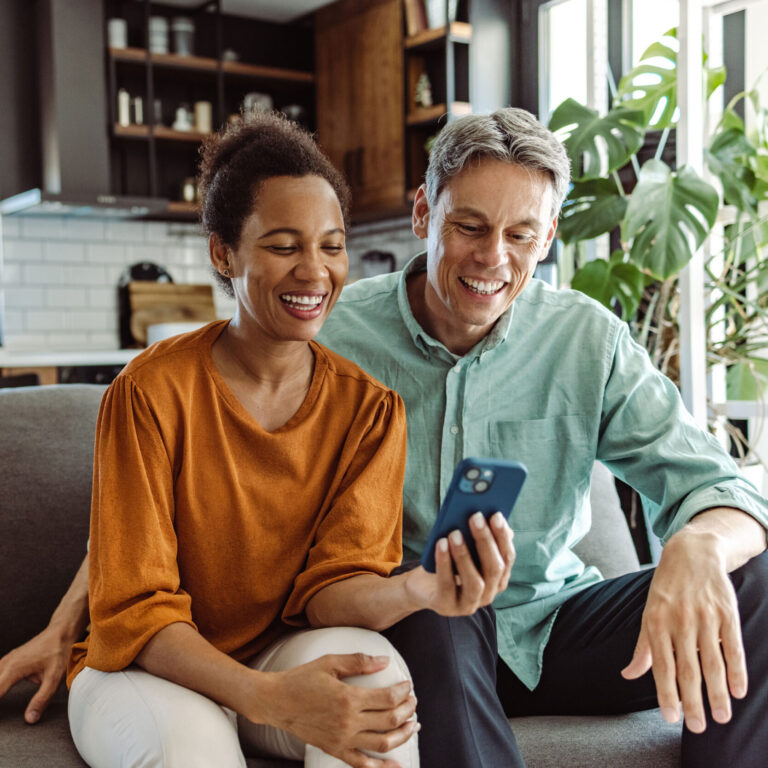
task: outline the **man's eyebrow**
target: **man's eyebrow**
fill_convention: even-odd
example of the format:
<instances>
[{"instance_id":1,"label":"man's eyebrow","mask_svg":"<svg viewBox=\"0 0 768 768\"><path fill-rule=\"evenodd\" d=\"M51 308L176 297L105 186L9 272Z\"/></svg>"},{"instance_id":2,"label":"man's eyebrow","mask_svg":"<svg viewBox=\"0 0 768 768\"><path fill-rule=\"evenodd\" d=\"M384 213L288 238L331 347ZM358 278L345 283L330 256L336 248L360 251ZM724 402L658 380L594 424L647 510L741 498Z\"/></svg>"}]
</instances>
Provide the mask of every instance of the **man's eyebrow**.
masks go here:
<instances>
[{"instance_id":1,"label":"man's eyebrow","mask_svg":"<svg viewBox=\"0 0 768 768\"><path fill-rule=\"evenodd\" d=\"M286 228L275 228L260 235L258 239L261 239L278 234L287 234L297 236L301 236L302 232L297 229L284 227ZM337 227L328 230L322 233L325 237L327 235L338 234L345 235L345 229Z\"/></svg>"},{"instance_id":2,"label":"man's eyebrow","mask_svg":"<svg viewBox=\"0 0 768 768\"><path fill-rule=\"evenodd\" d=\"M474 216L486 222L487 218L483 212L470 206L462 206L452 209L448 215L450 216L461 215L467 215ZM529 217L520 220L513 223L512 226L528 226L533 228L537 228L541 226L541 222L536 217Z\"/></svg>"}]
</instances>

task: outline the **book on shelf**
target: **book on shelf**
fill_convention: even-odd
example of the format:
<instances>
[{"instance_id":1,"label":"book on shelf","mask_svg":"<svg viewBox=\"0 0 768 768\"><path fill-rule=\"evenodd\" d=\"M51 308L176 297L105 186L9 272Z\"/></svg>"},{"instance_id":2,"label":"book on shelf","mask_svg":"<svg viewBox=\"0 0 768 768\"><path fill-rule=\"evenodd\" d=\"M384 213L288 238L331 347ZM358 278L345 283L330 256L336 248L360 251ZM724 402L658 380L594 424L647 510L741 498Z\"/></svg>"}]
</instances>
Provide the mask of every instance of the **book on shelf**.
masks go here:
<instances>
[{"instance_id":1,"label":"book on shelf","mask_svg":"<svg viewBox=\"0 0 768 768\"><path fill-rule=\"evenodd\" d=\"M407 36L412 36L428 28L426 10L424 0L404 0L404 4Z\"/></svg>"}]
</instances>

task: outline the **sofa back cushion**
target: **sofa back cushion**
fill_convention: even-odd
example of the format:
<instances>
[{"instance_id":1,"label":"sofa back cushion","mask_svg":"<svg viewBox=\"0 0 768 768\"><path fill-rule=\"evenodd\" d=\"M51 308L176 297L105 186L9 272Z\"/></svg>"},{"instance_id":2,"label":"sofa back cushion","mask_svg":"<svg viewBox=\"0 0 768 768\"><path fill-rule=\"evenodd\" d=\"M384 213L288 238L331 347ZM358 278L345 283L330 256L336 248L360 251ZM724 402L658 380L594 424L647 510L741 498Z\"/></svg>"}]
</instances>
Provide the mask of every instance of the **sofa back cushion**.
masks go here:
<instances>
[{"instance_id":1,"label":"sofa back cushion","mask_svg":"<svg viewBox=\"0 0 768 768\"><path fill-rule=\"evenodd\" d=\"M44 628L86 553L89 523L95 425L104 386L92 385L58 385L0 390L0 617L0 656Z\"/></svg>"}]
</instances>

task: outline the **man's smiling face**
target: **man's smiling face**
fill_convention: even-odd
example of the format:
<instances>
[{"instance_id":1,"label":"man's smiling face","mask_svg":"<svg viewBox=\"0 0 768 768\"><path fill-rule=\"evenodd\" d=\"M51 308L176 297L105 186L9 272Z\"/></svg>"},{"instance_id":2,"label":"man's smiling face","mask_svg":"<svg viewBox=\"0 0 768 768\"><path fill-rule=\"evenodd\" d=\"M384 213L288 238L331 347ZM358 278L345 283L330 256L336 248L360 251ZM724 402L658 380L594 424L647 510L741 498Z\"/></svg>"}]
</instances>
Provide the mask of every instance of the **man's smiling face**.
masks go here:
<instances>
[{"instance_id":1,"label":"man's smiling face","mask_svg":"<svg viewBox=\"0 0 768 768\"><path fill-rule=\"evenodd\" d=\"M539 261L545 257L556 229L556 219L552 213L552 183L545 173L494 159L484 159L469 165L446 184L432 209L428 205L423 187L419 190L414 206L414 233L427 239L427 275L423 298L427 329L455 352L464 353L485 335L528 283Z\"/></svg>"}]
</instances>

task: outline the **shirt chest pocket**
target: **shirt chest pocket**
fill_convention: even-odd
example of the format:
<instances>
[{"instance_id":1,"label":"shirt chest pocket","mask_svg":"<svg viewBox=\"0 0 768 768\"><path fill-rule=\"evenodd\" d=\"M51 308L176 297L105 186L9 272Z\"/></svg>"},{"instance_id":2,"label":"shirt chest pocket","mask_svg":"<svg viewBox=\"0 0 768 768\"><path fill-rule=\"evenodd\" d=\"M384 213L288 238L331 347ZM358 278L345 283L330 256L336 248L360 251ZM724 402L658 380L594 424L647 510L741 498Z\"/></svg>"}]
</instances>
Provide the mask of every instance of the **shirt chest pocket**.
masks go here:
<instances>
[{"instance_id":1,"label":"shirt chest pocket","mask_svg":"<svg viewBox=\"0 0 768 768\"><path fill-rule=\"evenodd\" d=\"M495 422L489 425L491 445L495 456L522 462L528 469L527 479L511 517L512 528L520 530L554 531L569 526L575 490L581 485L588 482L594 458L594 448L590 441L586 417L580 413L539 419Z\"/></svg>"}]
</instances>

